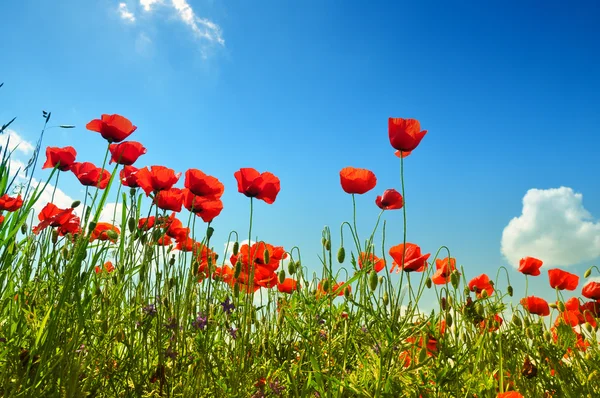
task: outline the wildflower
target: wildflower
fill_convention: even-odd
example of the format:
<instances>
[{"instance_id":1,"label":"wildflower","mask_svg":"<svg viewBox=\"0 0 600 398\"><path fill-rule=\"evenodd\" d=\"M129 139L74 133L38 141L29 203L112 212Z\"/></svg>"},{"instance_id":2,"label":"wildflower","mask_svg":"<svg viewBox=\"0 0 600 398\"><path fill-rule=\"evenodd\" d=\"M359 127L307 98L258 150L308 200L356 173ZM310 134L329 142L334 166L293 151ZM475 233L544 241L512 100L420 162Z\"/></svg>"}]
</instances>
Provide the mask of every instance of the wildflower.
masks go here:
<instances>
[{"instance_id":1,"label":"wildflower","mask_svg":"<svg viewBox=\"0 0 600 398\"><path fill-rule=\"evenodd\" d=\"M217 178L207 175L201 171L196 169L188 169L185 174L185 181L184 186L192 193L197 196L216 198L220 198L224 191L224 186Z\"/></svg>"},{"instance_id":2,"label":"wildflower","mask_svg":"<svg viewBox=\"0 0 600 398\"><path fill-rule=\"evenodd\" d=\"M57 147L46 147L46 161L42 167L42 169L53 168L57 166L60 171L66 171L70 170L72 166L75 162L76 156L76 150L71 146L61 148Z\"/></svg>"},{"instance_id":3,"label":"wildflower","mask_svg":"<svg viewBox=\"0 0 600 398\"><path fill-rule=\"evenodd\" d=\"M395 156L399 157L400 158L405 158L409 156L412 152L413 151L402 151L399 150L395 151Z\"/></svg>"},{"instance_id":4,"label":"wildflower","mask_svg":"<svg viewBox=\"0 0 600 398\"><path fill-rule=\"evenodd\" d=\"M524 398L523 395L518 392L514 391L510 391L508 392L498 393L496 397L497 398Z\"/></svg>"},{"instance_id":5,"label":"wildflower","mask_svg":"<svg viewBox=\"0 0 600 398\"><path fill-rule=\"evenodd\" d=\"M152 228L155 224L155 219L154 215L146 218L140 218L138 222L138 229L145 231L146 231Z\"/></svg>"},{"instance_id":6,"label":"wildflower","mask_svg":"<svg viewBox=\"0 0 600 398\"><path fill-rule=\"evenodd\" d=\"M228 315L232 313L235 308L234 304L231 301L229 297L225 297L227 298L222 302L221 303L222 309L223 307L223 312Z\"/></svg>"},{"instance_id":7,"label":"wildflower","mask_svg":"<svg viewBox=\"0 0 600 398\"><path fill-rule=\"evenodd\" d=\"M103 265L102 269L100 266L95 266L95 273L98 274L102 272L103 270L108 273L111 273L115 268L112 262L108 261Z\"/></svg>"},{"instance_id":8,"label":"wildflower","mask_svg":"<svg viewBox=\"0 0 600 398\"><path fill-rule=\"evenodd\" d=\"M133 166L125 166L120 172L120 178L122 185L132 188L139 188L137 181L136 175L139 170Z\"/></svg>"},{"instance_id":9,"label":"wildflower","mask_svg":"<svg viewBox=\"0 0 600 398\"><path fill-rule=\"evenodd\" d=\"M177 173L172 169L162 166L151 166L149 170L147 166L138 170L136 174L136 183L143 189L148 197L151 193L170 189L179 179L181 175L181 172Z\"/></svg>"},{"instance_id":10,"label":"wildflower","mask_svg":"<svg viewBox=\"0 0 600 398\"><path fill-rule=\"evenodd\" d=\"M468 286L470 290L476 292L477 298L481 298L482 292L486 290L487 296L491 296L494 291L493 285L491 283L489 277L485 274L483 274L474 278L470 281Z\"/></svg>"},{"instance_id":11,"label":"wildflower","mask_svg":"<svg viewBox=\"0 0 600 398\"><path fill-rule=\"evenodd\" d=\"M192 323L193 327L199 330L203 330L206 328L207 324L207 317L205 316L200 312L199 312L197 317L196 318Z\"/></svg>"},{"instance_id":12,"label":"wildflower","mask_svg":"<svg viewBox=\"0 0 600 398\"><path fill-rule=\"evenodd\" d=\"M168 323L167 323L164 325L167 330L173 330L178 328L178 324L177 319L176 317L171 317L168 319Z\"/></svg>"},{"instance_id":13,"label":"wildflower","mask_svg":"<svg viewBox=\"0 0 600 398\"><path fill-rule=\"evenodd\" d=\"M600 283L598 282L589 282L583 287L582 291L582 295L587 298L594 300L600 300Z\"/></svg>"},{"instance_id":14,"label":"wildflower","mask_svg":"<svg viewBox=\"0 0 600 398\"><path fill-rule=\"evenodd\" d=\"M129 141L125 142L122 142L118 144L109 144L109 150L111 154L111 158L110 163L114 162L121 165L127 165L129 166L136 162L138 158L147 152L146 148L140 143L135 141Z\"/></svg>"},{"instance_id":15,"label":"wildflower","mask_svg":"<svg viewBox=\"0 0 600 398\"><path fill-rule=\"evenodd\" d=\"M394 189L388 189L384 191L383 195L377 197L375 202L378 207L383 210L387 210L400 209L403 207L403 197L399 192Z\"/></svg>"},{"instance_id":16,"label":"wildflower","mask_svg":"<svg viewBox=\"0 0 600 398\"><path fill-rule=\"evenodd\" d=\"M361 269L366 265L372 265L374 270L377 272L379 272L385 268L385 261L379 258L372 253L370 253L367 257L367 253L361 251L358 261L359 266Z\"/></svg>"},{"instance_id":17,"label":"wildflower","mask_svg":"<svg viewBox=\"0 0 600 398\"><path fill-rule=\"evenodd\" d=\"M296 280L290 278L286 278L283 283L277 283L277 287L280 292L290 294L299 289L300 287Z\"/></svg>"},{"instance_id":18,"label":"wildflower","mask_svg":"<svg viewBox=\"0 0 600 398\"><path fill-rule=\"evenodd\" d=\"M145 314L149 316L155 316L157 313L156 306L153 304L148 304L148 305L143 307L142 309Z\"/></svg>"},{"instance_id":19,"label":"wildflower","mask_svg":"<svg viewBox=\"0 0 600 398\"><path fill-rule=\"evenodd\" d=\"M255 197L266 202L268 204L273 204L280 190L280 180L276 176L269 172L260 173L256 170L252 168L241 168L240 170L235 172L234 175L238 184L238 192L242 193L248 197Z\"/></svg>"},{"instance_id":20,"label":"wildflower","mask_svg":"<svg viewBox=\"0 0 600 398\"><path fill-rule=\"evenodd\" d=\"M456 259L448 257L444 259L436 259L436 271L432 277L432 282L437 285L443 285L451 281L451 275L456 269Z\"/></svg>"},{"instance_id":21,"label":"wildflower","mask_svg":"<svg viewBox=\"0 0 600 398\"><path fill-rule=\"evenodd\" d=\"M23 204L23 201L20 194L18 194L16 198L11 197L7 194L4 194L4 195L0 197L0 211L6 211L13 212L21 208Z\"/></svg>"},{"instance_id":22,"label":"wildflower","mask_svg":"<svg viewBox=\"0 0 600 398\"><path fill-rule=\"evenodd\" d=\"M98 222L95 227L90 237L90 242L91 242L97 239L103 241L108 240L115 243L117 239L115 236L120 234L120 229L113 225L109 223L103 222Z\"/></svg>"},{"instance_id":23,"label":"wildflower","mask_svg":"<svg viewBox=\"0 0 600 398\"><path fill-rule=\"evenodd\" d=\"M71 167L71 171L75 175L82 185L87 186L91 186L96 187L100 189L105 189L107 186L112 175L107 170L97 167L91 162L84 162L82 163L74 163Z\"/></svg>"},{"instance_id":24,"label":"wildflower","mask_svg":"<svg viewBox=\"0 0 600 398\"><path fill-rule=\"evenodd\" d=\"M396 149L405 152L414 150L420 143L427 132L426 130L421 131L420 124L418 120L413 119L389 118L388 123L388 132L391 145Z\"/></svg>"},{"instance_id":25,"label":"wildflower","mask_svg":"<svg viewBox=\"0 0 600 398\"><path fill-rule=\"evenodd\" d=\"M212 222L221 212L223 208L223 204L221 200L215 197L209 196L210 197L196 196L189 190L184 188L183 204L189 211L202 218L204 222Z\"/></svg>"},{"instance_id":26,"label":"wildflower","mask_svg":"<svg viewBox=\"0 0 600 398\"><path fill-rule=\"evenodd\" d=\"M80 218L73 214L74 208L60 209L52 203L48 203L38 214L39 224L33 228L33 233L37 234L49 226L52 227L58 227L59 236L63 236L69 233L74 234L80 231Z\"/></svg>"},{"instance_id":27,"label":"wildflower","mask_svg":"<svg viewBox=\"0 0 600 398\"><path fill-rule=\"evenodd\" d=\"M542 316L548 316L550 313L549 305L544 299L534 296L530 296L525 298L521 299L521 303L523 306L529 313Z\"/></svg>"},{"instance_id":28,"label":"wildflower","mask_svg":"<svg viewBox=\"0 0 600 398\"><path fill-rule=\"evenodd\" d=\"M95 119L89 122L86 126L87 129L92 131L99 132L109 143L116 142L120 142L125 139L137 129L128 119L120 115L116 114L111 115L103 114L100 119Z\"/></svg>"},{"instance_id":29,"label":"wildflower","mask_svg":"<svg viewBox=\"0 0 600 398\"><path fill-rule=\"evenodd\" d=\"M157 192L153 200L157 207L163 210L178 212L180 212L183 204L184 194L182 190L178 188L171 188L163 190Z\"/></svg>"},{"instance_id":30,"label":"wildflower","mask_svg":"<svg viewBox=\"0 0 600 398\"><path fill-rule=\"evenodd\" d=\"M229 333L234 340L237 339L237 331L238 329L234 327L230 327L228 330Z\"/></svg>"},{"instance_id":31,"label":"wildflower","mask_svg":"<svg viewBox=\"0 0 600 398\"><path fill-rule=\"evenodd\" d=\"M390 248L389 253L392 257L394 261L390 271L394 271L397 267L397 273L401 270L408 272L421 272L425 270L427 266L427 260L430 256L430 253L425 254L421 254L421 249L418 245L411 243L406 243L406 245L402 244L397 245Z\"/></svg>"},{"instance_id":32,"label":"wildflower","mask_svg":"<svg viewBox=\"0 0 600 398\"><path fill-rule=\"evenodd\" d=\"M543 263L541 260L531 257L525 257L520 260L520 265L518 271L526 275L536 276L540 275L540 270L539 270Z\"/></svg>"},{"instance_id":33,"label":"wildflower","mask_svg":"<svg viewBox=\"0 0 600 398\"><path fill-rule=\"evenodd\" d=\"M340 179L341 185L344 191L349 194L363 194L373 189L376 185L377 180L375 174L370 170L351 167L346 167L340 171Z\"/></svg>"},{"instance_id":34,"label":"wildflower","mask_svg":"<svg viewBox=\"0 0 600 398\"><path fill-rule=\"evenodd\" d=\"M580 278L576 275L559 269L549 269L548 272L550 284L551 287L556 289L563 290L571 290L571 291L576 289Z\"/></svg>"}]
</instances>

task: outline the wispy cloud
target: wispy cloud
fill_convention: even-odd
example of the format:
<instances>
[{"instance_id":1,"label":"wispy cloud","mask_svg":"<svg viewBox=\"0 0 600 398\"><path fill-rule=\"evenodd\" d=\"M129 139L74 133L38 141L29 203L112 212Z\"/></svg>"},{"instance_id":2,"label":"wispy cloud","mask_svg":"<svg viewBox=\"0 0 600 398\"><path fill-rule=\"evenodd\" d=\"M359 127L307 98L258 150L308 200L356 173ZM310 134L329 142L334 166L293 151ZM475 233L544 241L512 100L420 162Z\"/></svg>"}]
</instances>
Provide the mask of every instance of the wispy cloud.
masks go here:
<instances>
[{"instance_id":1,"label":"wispy cloud","mask_svg":"<svg viewBox=\"0 0 600 398\"><path fill-rule=\"evenodd\" d=\"M530 189L523 198L523 206L521 215L512 219L503 231L501 243L501 252L514 267L518 266L520 259L527 256L536 257L543 261L545 266L568 266L592 260L600 256L600 222L594 222L592 216L584 207L582 201L582 194L574 192L571 188L564 187L553 189Z\"/></svg>"},{"instance_id":2,"label":"wispy cloud","mask_svg":"<svg viewBox=\"0 0 600 398\"><path fill-rule=\"evenodd\" d=\"M123 3L119 3L118 7L118 11L120 16L122 19L132 23L136 21L135 15L130 11L129 10L127 4L122 2Z\"/></svg>"},{"instance_id":3,"label":"wispy cloud","mask_svg":"<svg viewBox=\"0 0 600 398\"><path fill-rule=\"evenodd\" d=\"M220 27L208 19L198 17L192 8L186 0L172 0L172 5L176 10L181 21L189 27L197 38L205 39L209 41L224 45L225 43L221 33Z\"/></svg>"},{"instance_id":4,"label":"wispy cloud","mask_svg":"<svg viewBox=\"0 0 600 398\"><path fill-rule=\"evenodd\" d=\"M0 147L4 148L8 141L8 148L11 152L15 150L25 155L31 154L35 148L33 144L25 140L17 133L13 130L8 129L4 134L0 134Z\"/></svg>"},{"instance_id":5,"label":"wispy cloud","mask_svg":"<svg viewBox=\"0 0 600 398\"><path fill-rule=\"evenodd\" d=\"M162 0L140 0L140 4L146 12L151 11L153 5L156 4L162 4Z\"/></svg>"}]
</instances>

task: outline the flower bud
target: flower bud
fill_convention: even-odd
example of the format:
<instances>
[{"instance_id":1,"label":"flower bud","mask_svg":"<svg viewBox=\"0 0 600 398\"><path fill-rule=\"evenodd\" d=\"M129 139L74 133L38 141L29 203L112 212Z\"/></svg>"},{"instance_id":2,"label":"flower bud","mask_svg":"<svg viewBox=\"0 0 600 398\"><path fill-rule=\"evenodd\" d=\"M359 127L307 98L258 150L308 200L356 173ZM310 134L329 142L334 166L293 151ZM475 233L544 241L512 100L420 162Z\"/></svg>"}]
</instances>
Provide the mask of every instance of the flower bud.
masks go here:
<instances>
[{"instance_id":1,"label":"flower bud","mask_svg":"<svg viewBox=\"0 0 600 398\"><path fill-rule=\"evenodd\" d=\"M427 358L427 349L425 344L421 350L420 350L418 359L420 364L421 363L424 362Z\"/></svg>"},{"instance_id":2,"label":"flower bud","mask_svg":"<svg viewBox=\"0 0 600 398\"><path fill-rule=\"evenodd\" d=\"M132 233L136 230L136 220L132 217L128 219L128 228L131 234Z\"/></svg>"},{"instance_id":3,"label":"flower bud","mask_svg":"<svg viewBox=\"0 0 600 398\"><path fill-rule=\"evenodd\" d=\"M559 301L557 305L559 310L559 311L564 312L566 308L565 309L565 305L564 302L560 301Z\"/></svg>"},{"instance_id":4,"label":"flower bud","mask_svg":"<svg viewBox=\"0 0 600 398\"><path fill-rule=\"evenodd\" d=\"M79 200L76 200L72 202L71 207L72 209L73 207L73 209L78 207L81 203Z\"/></svg>"},{"instance_id":5,"label":"flower bud","mask_svg":"<svg viewBox=\"0 0 600 398\"><path fill-rule=\"evenodd\" d=\"M532 329L528 328L526 330L526 335L529 339L533 339L534 338L534 334Z\"/></svg>"},{"instance_id":6,"label":"flower bud","mask_svg":"<svg viewBox=\"0 0 600 398\"><path fill-rule=\"evenodd\" d=\"M551 342L552 340L552 335L549 331L545 331L543 335L544 339L548 342Z\"/></svg>"},{"instance_id":7,"label":"flower bud","mask_svg":"<svg viewBox=\"0 0 600 398\"><path fill-rule=\"evenodd\" d=\"M233 294L235 298L236 296L236 299L239 295L240 287L239 288L239 283L235 283L234 287L234 291Z\"/></svg>"},{"instance_id":8,"label":"flower bud","mask_svg":"<svg viewBox=\"0 0 600 398\"><path fill-rule=\"evenodd\" d=\"M593 327L589 322L586 322L585 325L586 330L591 334L591 332L592 334L594 329Z\"/></svg>"},{"instance_id":9,"label":"flower bud","mask_svg":"<svg viewBox=\"0 0 600 398\"><path fill-rule=\"evenodd\" d=\"M172 267L174 265L176 261L175 256L176 255L172 255L172 256L169 261L169 263Z\"/></svg>"},{"instance_id":10,"label":"flower bud","mask_svg":"<svg viewBox=\"0 0 600 398\"><path fill-rule=\"evenodd\" d=\"M209 241L211 237L212 237L214 232L214 228L212 227L208 227L207 230L207 234L206 232L207 238Z\"/></svg>"},{"instance_id":11,"label":"flower bud","mask_svg":"<svg viewBox=\"0 0 600 398\"><path fill-rule=\"evenodd\" d=\"M523 320L523 322L526 328L529 328L531 324L531 322L529 318L530 317L525 317Z\"/></svg>"},{"instance_id":12,"label":"flower bud","mask_svg":"<svg viewBox=\"0 0 600 398\"><path fill-rule=\"evenodd\" d=\"M58 230L54 229L52 231L52 237L51 239L53 244L56 244L58 240Z\"/></svg>"},{"instance_id":13,"label":"flower bud","mask_svg":"<svg viewBox=\"0 0 600 398\"><path fill-rule=\"evenodd\" d=\"M322 281L322 290L327 293L328 291L329 293L329 280L326 279Z\"/></svg>"},{"instance_id":14,"label":"flower bud","mask_svg":"<svg viewBox=\"0 0 600 398\"><path fill-rule=\"evenodd\" d=\"M90 232L94 230L97 224L94 222L90 222L89 225L89 230Z\"/></svg>"},{"instance_id":15,"label":"flower bud","mask_svg":"<svg viewBox=\"0 0 600 398\"><path fill-rule=\"evenodd\" d=\"M451 314L449 312L446 316L446 326L450 328L451 327L453 323L453 319Z\"/></svg>"},{"instance_id":16,"label":"flower bud","mask_svg":"<svg viewBox=\"0 0 600 398\"><path fill-rule=\"evenodd\" d=\"M451 307L453 306L453 298L452 296L448 296L447 299L448 306Z\"/></svg>"},{"instance_id":17,"label":"flower bud","mask_svg":"<svg viewBox=\"0 0 600 398\"><path fill-rule=\"evenodd\" d=\"M21 232L22 234L26 234L27 232L27 227L28 229L27 223L23 223L21 226Z\"/></svg>"},{"instance_id":18,"label":"flower bud","mask_svg":"<svg viewBox=\"0 0 600 398\"><path fill-rule=\"evenodd\" d=\"M518 315L517 314L513 314L512 319L512 323L516 325L517 327L521 327L522 326L522 322Z\"/></svg>"},{"instance_id":19,"label":"flower bud","mask_svg":"<svg viewBox=\"0 0 600 398\"><path fill-rule=\"evenodd\" d=\"M106 234L110 240L114 240L118 239L119 236L116 231L112 230L108 230L106 233Z\"/></svg>"},{"instance_id":20,"label":"flower bud","mask_svg":"<svg viewBox=\"0 0 600 398\"><path fill-rule=\"evenodd\" d=\"M344 297L347 299L351 299L352 297L351 288L350 290L349 285L344 291Z\"/></svg>"},{"instance_id":21,"label":"flower bud","mask_svg":"<svg viewBox=\"0 0 600 398\"><path fill-rule=\"evenodd\" d=\"M265 248L263 255L264 259L264 263L269 265L270 259L269 251L266 249Z\"/></svg>"},{"instance_id":22,"label":"flower bud","mask_svg":"<svg viewBox=\"0 0 600 398\"><path fill-rule=\"evenodd\" d=\"M337 255L337 259L340 264L344 262L345 258L345 250L343 246L339 248Z\"/></svg>"},{"instance_id":23,"label":"flower bud","mask_svg":"<svg viewBox=\"0 0 600 398\"><path fill-rule=\"evenodd\" d=\"M293 260L290 260L289 264L288 262L288 272L290 275L294 275L296 270L295 262Z\"/></svg>"},{"instance_id":24,"label":"flower bud","mask_svg":"<svg viewBox=\"0 0 600 398\"><path fill-rule=\"evenodd\" d=\"M587 279L591 274L592 270L591 266L590 268L586 270L584 274L584 278Z\"/></svg>"},{"instance_id":25,"label":"flower bud","mask_svg":"<svg viewBox=\"0 0 600 398\"><path fill-rule=\"evenodd\" d=\"M431 278L427 277L429 278L427 278L425 283L427 288L430 289L432 286L432 282Z\"/></svg>"},{"instance_id":26,"label":"flower bud","mask_svg":"<svg viewBox=\"0 0 600 398\"><path fill-rule=\"evenodd\" d=\"M235 241L237 242L234 242L233 247L233 255L238 255L239 251L239 242Z\"/></svg>"},{"instance_id":27,"label":"flower bud","mask_svg":"<svg viewBox=\"0 0 600 398\"><path fill-rule=\"evenodd\" d=\"M556 309L559 307L555 304L557 303L550 303L548 304L550 308L555 309Z\"/></svg>"},{"instance_id":28,"label":"flower bud","mask_svg":"<svg viewBox=\"0 0 600 398\"><path fill-rule=\"evenodd\" d=\"M330 240L326 240L325 247L327 251L331 251L331 242Z\"/></svg>"},{"instance_id":29,"label":"flower bud","mask_svg":"<svg viewBox=\"0 0 600 398\"><path fill-rule=\"evenodd\" d=\"M481 293L481 298L486 299L488 297L488 293L487 290L482 290Z\"/></svg>"},{"instance_id":30,"label":"flower bud","mask_svg":"<svg viewBox=\"0 0 600 398\"><path fill-rule=\"evenodd\" d=\"M458 273L456 270L452 272L450 276L451 285L452 285L454 289L457 289L459 285L459 281L460 282Z\"/></svg>"},{"instance_id":31,"label":"flower bud","mask_svg":"<svg viewBox=\"0 0 600 398\"><path fill-rule=\"evenodd\" d=\"M278 275L278 279L280 284L284 283L286 277L285 270L281 269L281 270Z\"/></svg>"},{"instance_id":32,"label":"flower bud","mask_svg":"<svg viewBox=\"0 0 600 398\"><path fill-rule=\"evenodd\" d=\"M513 297L513 292L514 294L513 287L510 285L508 285L507 290L509 296L512 297Z\"/></svg>"},{"instance_id":33,"label":"flower bud","mask_svg":"<svg viewBox=\"0 0 600 398\"><path fill-rule=\"evenodd\" d=\"M389 296L387 292L386 291L383 295L382 299L383 301L384 306L387 306L389 303Z\"/></svg>"},{"instance_id":34,"label":"flower bud","mask_svg":"<svg viewBox=\"0 0 600 398\"><path fill-rule=\"evenodd\" d=\"M235 265L234 276L235 279L239 278L239 277L241 273L242 267L242 263L240 258L239 257Z\"/></svg>"},{"instance_id":35,"label":"flower bud","mask_svg":"<svg viewBox=\"0 0 600 398\"><path fill-rule=\"evenodd\" d=\"M375 291L377 289L378 283L378 279L377 274L375 271L371 271L371 272L369 275L369 286L371 290L371 291Z\"/></svg>"},{"instance_id":36,"label":"flower bud","mask_svg":"<svg viewBox=\"0 0 600 398\"><path fill-rule=\"evenodd\" d=\"M137 189L135 188L130 188L130 196L133 197L136 195Z\"/></svg>"},{"instance_id":37,"label":"flower bud","mask_svg":"<svg viewBox=\"0 0 600 398\"><path fill-rule=\"evenodd\" d=\"M445 311L447 307L447 299L445 297L441 297L440 302L440 307L442 311Z\"/></svg>"},{"instance_id":38,"label":"flower bud","mask_svg":"<svg viewBox=\"0 0 600 398\"><path fill-rule=\"evenodd\" d=\"M484 316L485 312L484 313L484 308L482 304L478 302L478 303L475 304L475 311L478 315L483 316Z\"/></svg>"}]
</instances>

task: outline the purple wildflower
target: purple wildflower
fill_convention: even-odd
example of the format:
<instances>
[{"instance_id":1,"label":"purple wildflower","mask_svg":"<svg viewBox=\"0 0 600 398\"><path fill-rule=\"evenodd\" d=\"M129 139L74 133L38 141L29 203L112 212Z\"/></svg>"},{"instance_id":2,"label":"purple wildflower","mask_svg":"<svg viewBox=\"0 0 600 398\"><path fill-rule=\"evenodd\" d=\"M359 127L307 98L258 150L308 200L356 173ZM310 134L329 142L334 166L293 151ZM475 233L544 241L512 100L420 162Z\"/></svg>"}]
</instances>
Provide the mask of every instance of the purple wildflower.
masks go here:
<instances>
[{"instance_id":1,"label":"purple wildflower","mask_svg":"<svg viewBox=\"0 0 600 398\"><path fill-rule=\"evenodd\" d=\"M227 297L221 304L221 305L223 308L224 313L228 314L229 315L235 308L234 304L231 302L229 297Z\"/></svg>"},{"instance_id":2,"label":"purple wildflower","mask_svg":"<svg viewBox=\"0 0 600 398\"><path fill-rule=\"evenodd\" d=\"M230 327L229 330L228 330L231 336L234 340L237 338L237 331L238 329L234 327Z\"/></svg>"},{"instance_id":3,"label":"purple wildflower","mask_svg":"<svg viewBox=\"0 0 600 398\"><path fill-rule=\"evenodd\" d=\"M144 309L142 309L145 314L149 316L155 316L157 312L156 307L154 304L149 304L146 306L142 308Z\"/></svg>"},{"instance_id":4,"label":"purple wildflower","mask_svg":"<svg viewBox=\"0 0 600 398\"><path fill-rule=\"evenodd\" d=\"M197 318L192 322L192 326L196 328L196 329L203 330L206 328L207 324L207 317L205 316L200 312L199 311Z\"/></svg>"}]
</instances>

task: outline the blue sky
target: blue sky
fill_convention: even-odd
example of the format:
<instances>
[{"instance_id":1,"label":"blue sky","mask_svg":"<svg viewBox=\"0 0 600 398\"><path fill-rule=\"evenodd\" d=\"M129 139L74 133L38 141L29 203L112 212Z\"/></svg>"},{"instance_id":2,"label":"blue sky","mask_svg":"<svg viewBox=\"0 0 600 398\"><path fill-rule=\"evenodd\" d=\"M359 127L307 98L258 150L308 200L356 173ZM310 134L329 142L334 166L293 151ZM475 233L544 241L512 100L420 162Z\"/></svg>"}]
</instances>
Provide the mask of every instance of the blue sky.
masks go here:
<instances>
[{"instance_id":1,"label":"blue sky","mask_svg":"<svg viewBox=\"0 0 600 398\"><path fill-rule=\"evenodd\" d=\"M1 46L0 122L18 116L11 128L25 140L35 142L42 124L41 109L52 111L51 124L76 124L73 130L51 129L45 137L44 146L75 146L80 160L101 163L105 143L98 135L84 129L87 122L105 113L120 113L139 127L131 139L142 142L149 150L136 165L162 164L180 171L197 167L225 183L224 212L214 222L216 240L224 242L231 228L247 235L249 200L237 192L233 172L244 166L272 172L281 178L281 192L274 205L255 205L255 234L272 244L302 248L304 264L317 271L322 227L328 225L335 231L352 216L352 200L339 186L339 170L347 165L371 169L378 176L377 188L357 199L361 237L369 234L378 213L373 200L387 188L399 188L399 163L387 138L387 117L417 118L429 133L405 163L408 239L430 253L447 244L470 278L485 272L493 276L500 265L510 266L501 252L503 230L508 259L530 254L580 275L600 257L600 164L596 159L600 118L600 29L596 24L600 9L597 2L482 2L304 1L140 0L116 0L43 2L27 0L0 4L4 33ZM402 213L387 213L387 247L402 242ZM546 274L530 282L530 291L552 299ZM59 187L75 199L82 192L74 176L64 176ZM510 268L516 292L525 287L522 276ZM523 215L523 199L531 188L527 210ZM505 231L513 217L521 218ZM36 171L40 179L48 173Z\"/></svg>"}]
</instances>

